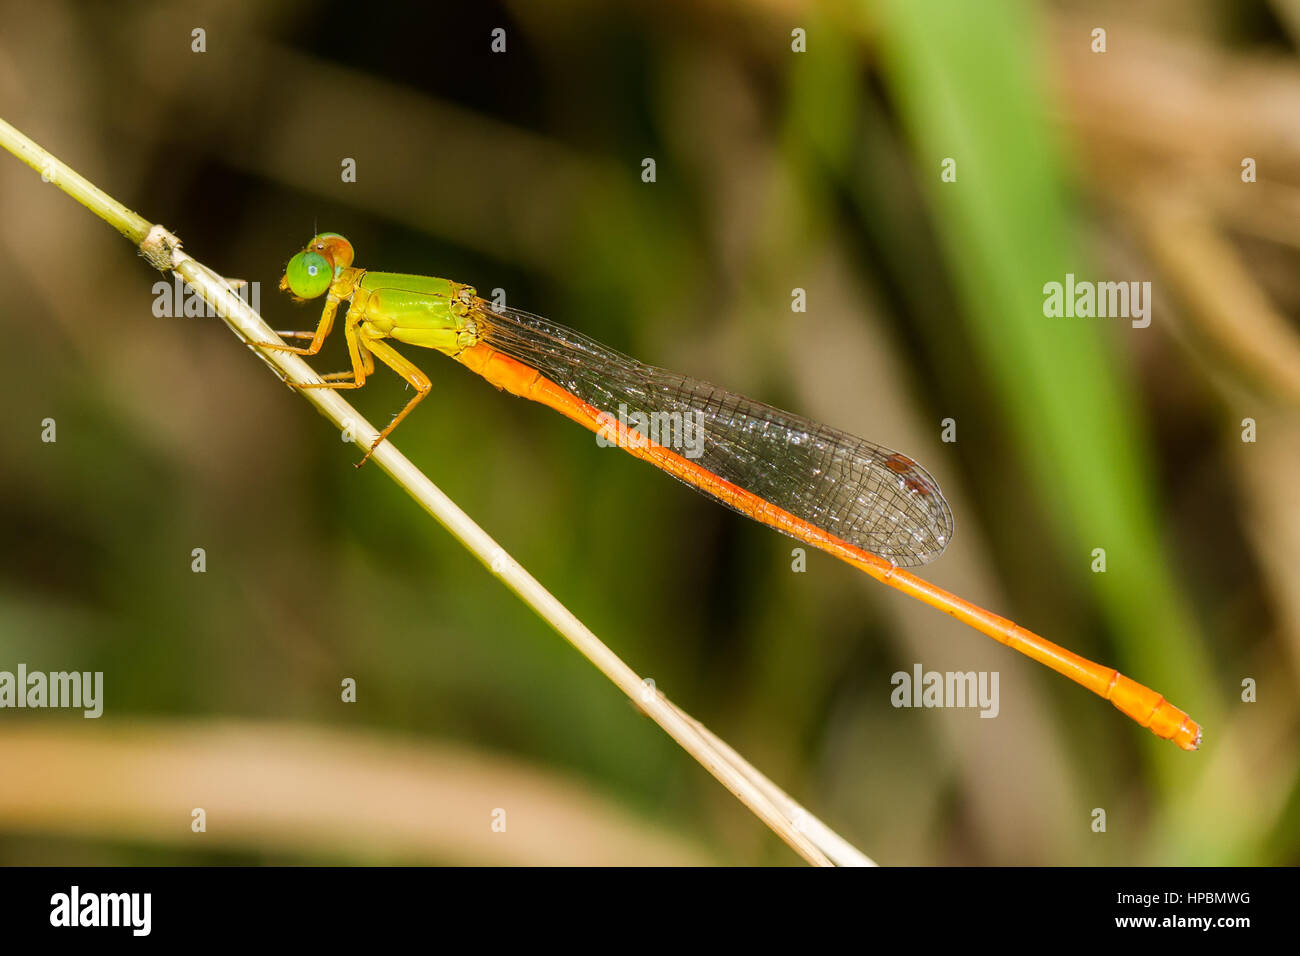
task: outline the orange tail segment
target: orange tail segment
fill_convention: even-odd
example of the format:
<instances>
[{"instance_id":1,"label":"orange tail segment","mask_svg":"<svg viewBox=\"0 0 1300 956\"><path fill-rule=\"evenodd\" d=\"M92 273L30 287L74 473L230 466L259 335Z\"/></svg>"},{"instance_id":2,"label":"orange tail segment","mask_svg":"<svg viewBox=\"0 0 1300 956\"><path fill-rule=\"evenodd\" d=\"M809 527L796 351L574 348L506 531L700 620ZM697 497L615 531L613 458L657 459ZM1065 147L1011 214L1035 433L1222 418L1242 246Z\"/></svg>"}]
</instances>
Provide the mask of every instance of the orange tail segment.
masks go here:
<instances>
[{"instance_id":1,"label":"orange tail segment","mask_svg":"<svg viewBox=\"0 0 1300 956\"><path fill-rule=\"evenodd\" d=\"M595 433L615 432L620 447L750 517L842 559L880 581L950 615L994 639L1047 666L1111 702L1115 707L1161 738L1171 740L1184 750L1197 750L1201 740L1201 728L1188 715L1165 700L1163 696L1109 668L1087 660L1007 620L938 587L885 560L848 543L703 468L666 447L640 436L605 412L585 402L530 367L480 342L461 351L455 359L500 389L550 407Z\"/></svg>"}]
</instances>

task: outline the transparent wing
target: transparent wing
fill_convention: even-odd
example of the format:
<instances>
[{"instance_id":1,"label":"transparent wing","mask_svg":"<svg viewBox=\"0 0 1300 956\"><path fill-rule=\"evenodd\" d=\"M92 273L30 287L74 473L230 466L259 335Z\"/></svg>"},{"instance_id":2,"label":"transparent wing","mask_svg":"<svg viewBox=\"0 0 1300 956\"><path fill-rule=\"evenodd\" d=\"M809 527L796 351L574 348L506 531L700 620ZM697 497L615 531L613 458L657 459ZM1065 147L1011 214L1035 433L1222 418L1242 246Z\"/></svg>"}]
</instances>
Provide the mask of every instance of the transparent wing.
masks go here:
<instances>
[{"instance_id":1,"label":"transparent wing","mask_svg":"<svg viewBox=\"0 0 1300 956\"><path fill-rule=\"evenodd\" d=\"M695 379L640 363L581 334L536 315L509 308L495 309L480 300L473 316L481 341L533 368L597 409L628 420L632 427L715 474L847 542L903 566L917 566L936 558L953 535L952 512L932 476L911 459L875 444ZM660 423L648 435L644 420ZM696 428L672 430L689 420ZM673 433L680 441L662 440Z\"/></svg>"}]
</instances>

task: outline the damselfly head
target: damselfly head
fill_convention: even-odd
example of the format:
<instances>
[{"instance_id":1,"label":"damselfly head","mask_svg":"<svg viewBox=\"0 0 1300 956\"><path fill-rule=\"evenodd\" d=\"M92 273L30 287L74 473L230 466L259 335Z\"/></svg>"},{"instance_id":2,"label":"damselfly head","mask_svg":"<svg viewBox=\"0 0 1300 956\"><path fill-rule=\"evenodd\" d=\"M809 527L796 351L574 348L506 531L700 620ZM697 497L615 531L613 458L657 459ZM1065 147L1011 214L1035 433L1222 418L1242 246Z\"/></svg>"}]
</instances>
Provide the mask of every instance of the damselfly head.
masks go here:
<instances>
[{"instance_id":1,"label":"damselfly head","mask_svg":"<svg viewBox=\"0 0 1300 956\"><path fill-rule=\"evenodd\" d=\"M337 233L324 233L315 235L306 248L291 259L280 282L280 290L291 292L296 301L305 301L323 295L343 270L351 266L354 256L353 247L347 239Z\"/></svg>"}]
</instances>

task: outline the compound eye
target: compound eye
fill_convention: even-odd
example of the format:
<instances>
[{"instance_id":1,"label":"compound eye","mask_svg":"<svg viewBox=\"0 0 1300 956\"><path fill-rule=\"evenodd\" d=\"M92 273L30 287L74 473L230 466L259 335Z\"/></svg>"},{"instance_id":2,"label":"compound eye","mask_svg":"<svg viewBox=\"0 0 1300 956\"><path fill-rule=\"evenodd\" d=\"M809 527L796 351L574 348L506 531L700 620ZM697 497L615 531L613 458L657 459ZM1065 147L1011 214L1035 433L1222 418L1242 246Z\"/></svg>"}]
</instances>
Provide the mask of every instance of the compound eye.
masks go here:
<instances>
[{"instance_id":1,"label":"compound eye","mask_svg":"<svg viewBox=\"0 0 1300 956\"><path fill-rule=\"evenodd\" d=\"M354 259L354 251L350 242L340 234L334 233L323 233L316 236L308 248L319 252L328 257L335 267L347 267L351 265Z\"/></svg>"},{"instance_id":2,"label":"compound eye","mask_svg":"<svg viewBox=\"0 0 1300 956\"><path fill-rule=\"evenodd\" d=\"M291 292L300 299L316 298L327 291L333 279L334 269L329 260L319 252L305 251L297 254L291 259L286 269L286 277Z\"/></svg>"}]
</instances>

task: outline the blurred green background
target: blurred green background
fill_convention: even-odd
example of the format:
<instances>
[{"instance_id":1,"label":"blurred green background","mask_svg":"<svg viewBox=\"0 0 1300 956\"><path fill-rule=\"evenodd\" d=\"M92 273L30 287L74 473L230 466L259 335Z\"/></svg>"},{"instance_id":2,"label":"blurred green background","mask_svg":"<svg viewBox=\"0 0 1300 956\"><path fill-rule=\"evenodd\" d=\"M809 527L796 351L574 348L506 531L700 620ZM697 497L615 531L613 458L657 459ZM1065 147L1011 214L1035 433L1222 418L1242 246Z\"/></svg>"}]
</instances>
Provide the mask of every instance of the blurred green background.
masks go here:
<instances>
[{"instance_id":1,"label":"blurred green background","mask_svg":"<svg viewBox=\"0 0 1300 956\"><path fill-rule=\"evenodd\" d=\"M406 350L434 379L434 393L398 431L398 446L629 663L861 850L888 864L1279 864L1300 862L1296 686L1300 683L1300 279L1300 2L802 2L365 4L287 2L83 4L0 2L0 115L225 274L262 283L261 311L275 328L312 328L318 313L274 292L285 262L318 228L346 234L362 267L454 277L639 356L903 450L927 466L952 501L958 534L925 577L1163 692L1207 728L1201 753L1179 753L1086 691L818 552L792 574L792 542L719 507L546 410L502 395L439 354ZM1 155L0 669L104 671L105 716L0 710L0 863L428 862L794 864L795 856L374 468L245 351L218 320L153 316L153 273L128 244L11 157ZM1082 279L1152 282L1153 322L1044 318L1042 285L1070 272ZM932 671L998 670L1001 712L893 709L889 675L917 663ZM354 401L375 421L405 402L404 385L382 371ZM324 372L347 364L337 339L314 364ZM358 702L339 702L344 677L357 679ZM207 833L191 833L192 808L208 811ZM191 572L192 548L206 549L206 573Z\"/></svg>"}]
</instances>

